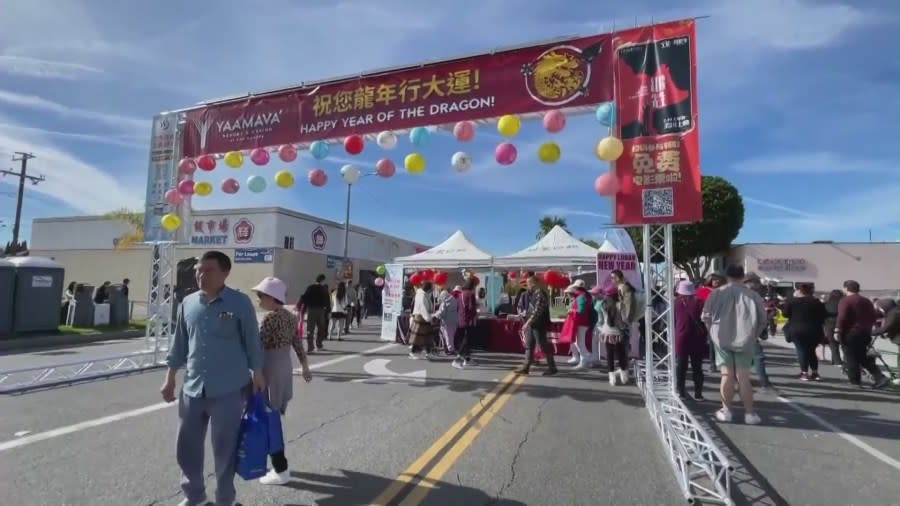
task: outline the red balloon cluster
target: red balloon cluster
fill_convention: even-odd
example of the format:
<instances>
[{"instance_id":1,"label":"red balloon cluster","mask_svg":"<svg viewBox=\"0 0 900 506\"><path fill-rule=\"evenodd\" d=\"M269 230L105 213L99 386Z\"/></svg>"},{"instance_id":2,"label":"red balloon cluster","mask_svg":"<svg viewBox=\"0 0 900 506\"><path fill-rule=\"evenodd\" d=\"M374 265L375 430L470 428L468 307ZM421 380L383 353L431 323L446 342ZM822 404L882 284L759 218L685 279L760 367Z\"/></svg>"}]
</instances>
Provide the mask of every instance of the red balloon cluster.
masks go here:
<instances>
[{"instance_id":1,"label":"red balloon cluster","mask_svg":"<svg viewBox=\"0 0 900 506\"><path fill-rule=\"evenodd\" d=\"M435 272L433 276L433 282L438 285L445 286L448 280L449 276L447 272Z\"/></svg>"},{"instance_id":2,"label":"red balloon cluster","mask_svg":"<svg viewBox=\"0 0 900 506\"><path fill-rule=\"evenodd\" d=\"M414 273L409 276L410 285L417 286L427 281L429 281L442 286L446 284L449 277L448 273L429 269L425 269Z\"/></svg>"},{"instance_id":3,"label":"red balloon cluster","mask_svg":"<svg viewBox=\"0 0 900 506\"><path fill-rule=\"evenodd\" d=\"M421 277L421 273L416 272L412 274L411 274L408 279L410 284L413 286L417 286L421 284L423 281Z\"/></svg>"}]
</instances>

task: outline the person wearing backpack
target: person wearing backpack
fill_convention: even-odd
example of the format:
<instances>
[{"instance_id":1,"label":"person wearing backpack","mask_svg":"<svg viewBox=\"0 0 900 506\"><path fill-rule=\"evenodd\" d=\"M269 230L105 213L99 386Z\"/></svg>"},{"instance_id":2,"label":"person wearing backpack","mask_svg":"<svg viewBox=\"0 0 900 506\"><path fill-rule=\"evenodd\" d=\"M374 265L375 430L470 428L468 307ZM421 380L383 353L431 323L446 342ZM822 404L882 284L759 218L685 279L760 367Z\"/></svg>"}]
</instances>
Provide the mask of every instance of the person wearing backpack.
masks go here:
<instances>
[{"instance_id":1,"label":"person wearing backpack","mask_svg":"<svg viewBox=\"0 0 900 506\"><path fill-rule=\"evenodd\" d=\"M572 320L575 331L575 338L572 344L572 357L567 363L574 365L576 370L587 369L590 365L590 356L586 346L586 335L591 326L591 314L593 310L592 298L586 289L584 281L579 279L566 288L565 293L569 295L572 301L567 318Z\"/></svg>"}]
</instances>

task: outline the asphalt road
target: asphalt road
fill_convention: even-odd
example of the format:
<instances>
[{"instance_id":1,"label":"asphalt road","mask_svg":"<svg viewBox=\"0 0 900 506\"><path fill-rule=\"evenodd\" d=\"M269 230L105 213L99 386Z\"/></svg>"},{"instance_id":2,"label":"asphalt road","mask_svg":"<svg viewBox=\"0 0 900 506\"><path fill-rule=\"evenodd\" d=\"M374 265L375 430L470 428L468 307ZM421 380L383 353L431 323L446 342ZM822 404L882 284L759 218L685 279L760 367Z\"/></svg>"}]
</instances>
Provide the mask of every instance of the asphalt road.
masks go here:
<instances>
[{"instance_id":1,"label":"asphalt road","mask_svg":"<svg viewBox=\"0 0 900 506\"><path fill-rule=\"evenodd\" d=\"M387 497L394 503L437 505L671 505L684 504L636 387L610 387L599 372L567 373L548 379L535 374L517 381L508 373L520 358L506 355L481 355L477 365L461 372L446 362L410 361L403 347L379 342L370 327L341 342L327 342L328 351L313 356L314 382L305 385L298 379L284 427L293 479L286 487L266 487L237 479L239 499L244 505L355 505ZM179 472L174 460L175 409L162 404L157 391L163 374L159 371L14 396L0 396L0 488L4 504L51 505L168 505L180 501ZM711 401L693 407L738 467L733 487L736 504L789 504L892 505L900 495L900 462L900 411L896 392L852 391L836 379L837 371L823 365L828 382L802 384L794 380L793 358L786 350L771 348L770 370L783 401L773 393L758 394L758 410L764 417L763 426L722 425L710 420L716 407ZM427 371L401 381L375 377L366 372L378 360L389 360L385 366L397 375ZM404 471L425 477L405 484ZM208 492L212 494L215 479L208 475ZM706 398L715 397L712 377ZM814 417L832 425L825 429Z\"/></svg>"}]
</instances>

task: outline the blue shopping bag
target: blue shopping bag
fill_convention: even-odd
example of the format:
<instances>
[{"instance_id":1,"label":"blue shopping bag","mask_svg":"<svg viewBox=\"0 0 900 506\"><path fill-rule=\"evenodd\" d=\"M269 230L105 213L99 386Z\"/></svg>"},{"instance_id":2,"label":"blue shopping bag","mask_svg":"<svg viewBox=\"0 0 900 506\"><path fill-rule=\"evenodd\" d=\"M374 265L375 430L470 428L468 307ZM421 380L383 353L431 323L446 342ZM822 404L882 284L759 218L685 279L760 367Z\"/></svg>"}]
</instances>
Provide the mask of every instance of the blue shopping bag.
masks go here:
<instances>
[{"instance_id":1,"label":"blue shopping bag","mask_svg":"<svg viewBox=\"0 0 900 506\"><path fill-rule=\"evenodd\" d=\"M249 480L259 478L265 475L267 471L267 463L269 452L269 417L265 399L261 393L256 393L249 399L242 418L236 468L236 473L244 479Z\"/></svg>"},{"instance_id":2,"label":"blue shopping bag","mask_svg":"<svg viewBox=\"0 0 900 506\"><path fill-rule=\"evenodd\" d=\"M268 440L269 454L284 451L284 442L281 416L279 412L266 407L267 412L268 432Z\"/></svg>"}]
</instances>

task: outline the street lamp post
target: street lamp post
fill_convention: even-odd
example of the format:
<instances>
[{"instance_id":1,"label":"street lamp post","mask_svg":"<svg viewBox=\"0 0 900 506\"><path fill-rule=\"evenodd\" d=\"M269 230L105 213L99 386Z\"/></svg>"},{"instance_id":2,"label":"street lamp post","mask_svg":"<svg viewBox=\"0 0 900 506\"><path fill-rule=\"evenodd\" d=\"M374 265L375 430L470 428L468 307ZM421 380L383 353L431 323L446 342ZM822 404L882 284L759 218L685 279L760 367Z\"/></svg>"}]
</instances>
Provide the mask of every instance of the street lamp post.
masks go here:
<instances>
[{"instance_id":1,"label":"street lamp post","mask_svg":"<svg viewBox=\"0 0 900 506\"><path fill-rule=\"evenodd\" d=\"M349 243L350 223L351 201L352 188L355 183L346 183L347 188L346 193L345 209L344 232L343 255L344 266L349 260ZM359 175L359 179L370 176L375 175L374 173L368 173Z\"/></svg>"}]
</instances>

